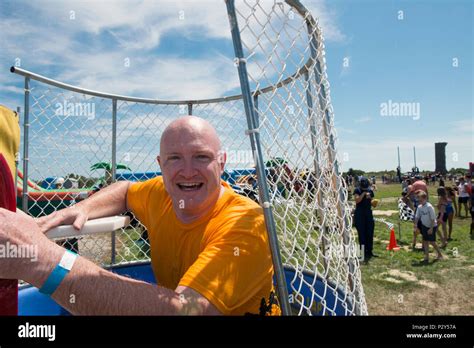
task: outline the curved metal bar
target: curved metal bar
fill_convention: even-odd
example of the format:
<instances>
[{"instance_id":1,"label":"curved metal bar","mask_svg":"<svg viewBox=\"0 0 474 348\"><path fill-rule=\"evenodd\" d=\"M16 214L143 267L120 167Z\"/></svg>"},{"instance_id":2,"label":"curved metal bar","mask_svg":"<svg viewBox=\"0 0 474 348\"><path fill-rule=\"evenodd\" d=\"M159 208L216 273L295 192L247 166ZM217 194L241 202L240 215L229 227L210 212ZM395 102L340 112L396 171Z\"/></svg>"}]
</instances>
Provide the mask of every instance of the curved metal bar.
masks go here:
<instances>
[{"instance_id":1,"label":"curved metal bar","mask_svg":"<svg viewBox=\"0 0 474 348\"><path fill-rule=\"evenodd\" d=\"M64 83L21 68L12 66L10 72L50 85L74 92L108 99L124 101L135 102L150 104L173 105L185 105L208 104L239 100L243 98L241 94L208 99L186 100L161 100L157 99L143 98L113 94L92 90ZM313 68L315 62L310 56L305 64L294 73L286 78L277 83L252 92L255 96L271 92L288 84L307 73ZM306 8L301 4L299 0L286 0L285 2L299 13L310 27L316 27L317 23Z\"/></svg>"}]
</instances>

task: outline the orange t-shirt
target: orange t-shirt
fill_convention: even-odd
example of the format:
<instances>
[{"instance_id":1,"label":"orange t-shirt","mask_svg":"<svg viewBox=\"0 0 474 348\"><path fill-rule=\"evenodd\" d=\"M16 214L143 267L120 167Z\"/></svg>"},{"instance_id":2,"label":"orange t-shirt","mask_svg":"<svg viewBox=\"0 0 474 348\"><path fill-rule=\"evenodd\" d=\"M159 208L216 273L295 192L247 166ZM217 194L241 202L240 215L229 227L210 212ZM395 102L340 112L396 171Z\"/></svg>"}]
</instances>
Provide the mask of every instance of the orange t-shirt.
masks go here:
<instances>
[{"instance_id":1,"label":"orange t-shirt","mask_svg":"<svg viewBox=\"0 0 474 348\"><path fill-rule=\"evenodd\" d=\"M162 176L147 181L130 185L127 196L128 206L136 216L147 228L150 242L151 263L157 283L161 286L174 290L180 285L190 287L206 298L225 315L242 315L246 313L258 314L262 297L268 300L272 287L273 268L263 214L261 207L253 201L234 192L228 184L222 181L225 190L212 211L193 223L184 224L176 217L170 196L165 189Z\"/></svg>"}]
</instances>

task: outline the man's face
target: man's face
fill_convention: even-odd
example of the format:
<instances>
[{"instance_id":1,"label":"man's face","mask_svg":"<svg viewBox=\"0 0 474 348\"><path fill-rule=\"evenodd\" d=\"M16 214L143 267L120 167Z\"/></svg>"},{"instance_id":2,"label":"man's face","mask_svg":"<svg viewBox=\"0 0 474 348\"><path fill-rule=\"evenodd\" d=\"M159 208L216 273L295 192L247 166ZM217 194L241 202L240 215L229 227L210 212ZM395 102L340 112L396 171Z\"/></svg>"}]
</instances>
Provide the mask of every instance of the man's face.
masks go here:
<instances>
[{"instance_id":1,"label":"man's face","mask_svg":"<svg viewBox=\"0 0 474 348\"><path fill-rule=\"evenodd\" d=\"M221 155L214 139L210 139L206 131L187 129L183 131L170 131L163 139L158 159L162 172L165 188L171 197L176 208L191 216L196 216L210 208L216 202L220 192L220 177L223 171L225 162L225 154Z\"/></svg>"}]
</instances>

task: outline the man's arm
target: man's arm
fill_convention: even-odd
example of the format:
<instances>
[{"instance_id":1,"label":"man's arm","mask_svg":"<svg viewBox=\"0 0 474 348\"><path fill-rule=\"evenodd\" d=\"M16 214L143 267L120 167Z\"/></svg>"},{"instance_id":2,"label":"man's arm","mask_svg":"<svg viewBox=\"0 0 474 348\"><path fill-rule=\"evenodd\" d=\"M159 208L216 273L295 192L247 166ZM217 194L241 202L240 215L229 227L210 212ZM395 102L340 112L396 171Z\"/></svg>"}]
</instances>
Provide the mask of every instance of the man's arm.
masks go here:
<instances>
[{"instance_id":1,"label":"man's arm","mask_svg":"<svg viewBox=\"0 0 474 348\"><path fill-rule=\"evenodd\" d=\"M52 295L53 299L73 314L84 315L216 315L220 313L208 300L195 291L188 287L178 287L175 291L144 282L121 276L105 270L82 257L78 257L72 268ZM15 214L0 208L0 244L23 245L33 245L37 247L37 258L34 262L26 258L0 258L0 278L17 279L22 279L38 288L42 287L48 277L64 255L65 249L50 241L40 230L32 218L21 212Z\"/></svg>"},{"instance_id":2,"label":"man's arm","mask_svg":"<svg viewBox=\"0 0 474 348\"><path fill-rule=\"evenodd\" d=\"M92 219L120 214L128 210L127 203L127 194L129 187L132 183L128 181L119 181L101 190L90 197L78 203L71 207L57 211L47 216L36 219L36 221L42 231L45 232L57 226L65 224L72 224L77 230L81 229L84 224L88 219Z\"/></svg>"},{"instance_id":3,"label":"man's arm","mask_svg":"<svg viewBox=\"0 0 474 348\"><path fill-rule=\"evenodd\" d=\"M52 296L54 300L73 314L78 315L219 315L220 313L207 299L188 287L178 287L175 291L162 287L115 274L101 268L84 258L79 257L69 273ZM48 261L49 267L45 267L45 272L38 273L33 281L35 286L41 286L49 274L47 270L52 270L60 258L61 253L55 260Z\"/></svg>"},{"instance_id":4,"label":"man's arm","mask_svg":"<svg viewBox=\"0 0 474 348\"><path fill-rule=\"evenodd\" d=\"M366 191L362 192L359 196L359 194L355 194L354 196L356 204L359 204L363 199L367 197L367 198L370 197L370 193Z\"/></svg>"}]
</instances>

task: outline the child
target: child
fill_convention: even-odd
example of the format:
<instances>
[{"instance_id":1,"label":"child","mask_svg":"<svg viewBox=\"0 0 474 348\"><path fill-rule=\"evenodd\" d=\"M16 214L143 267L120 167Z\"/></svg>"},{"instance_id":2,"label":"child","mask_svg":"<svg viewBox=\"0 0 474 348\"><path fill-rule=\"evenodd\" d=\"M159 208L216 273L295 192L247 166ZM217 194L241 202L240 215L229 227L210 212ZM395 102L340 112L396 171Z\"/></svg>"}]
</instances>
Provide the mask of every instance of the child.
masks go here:
<instances>
[{"instance_id":1,"label":"child","mask_svg":"<svg viewBox=\"0 0 474 348\"><path fill-rule=\"evenodd\" d=\"M442 243L441 248L445 248L447 245L447 239L448 239L447 235L446 224L448 220L448 215L447 208L448 204L447 195L446 191L444 187L440 187L437 189L438 199L438 206L437 204L438 212L437 221L438 225L441 225L442 229L442 234L440 229L438 229L438 233L440 237Z\"/></svg>"},{"instance_id":2,"label":"child","mask_svg":"<svg viewBox=\"0 0 474 348\"><path fill-rule=\"evenodd\" d=\"M468 184L465 182L464 177L461 177L460 180L458 187L458 202L459 204L458 217L461 217L461 212L463 205L466 215L466 219L468 216L468 203L470 195L468 189Z\"/></svg>"},{"instance_id":3,"label":"child","mask_svg":"<svg viewBox=\"0 0 474 348\"><path fill-rule=\"evenodd\" d=\"M416 230L420 221L420 229L423 237L424 259L422 263L427 264L429 260L429 245L431 244L437 253L437 260L442 260L443 257L439 248L436 243L436 232L437 228L435 211L433 207L427 200L427 195L423 190L418 194L418 198L420 203L416 212L414 224L414 232Z\"/></svg>"}]
</instances>

